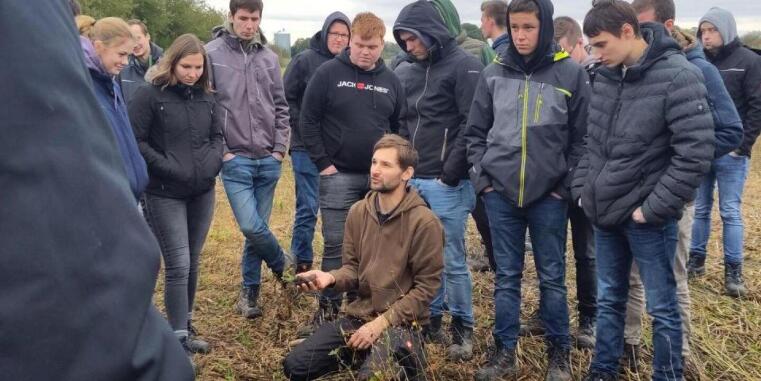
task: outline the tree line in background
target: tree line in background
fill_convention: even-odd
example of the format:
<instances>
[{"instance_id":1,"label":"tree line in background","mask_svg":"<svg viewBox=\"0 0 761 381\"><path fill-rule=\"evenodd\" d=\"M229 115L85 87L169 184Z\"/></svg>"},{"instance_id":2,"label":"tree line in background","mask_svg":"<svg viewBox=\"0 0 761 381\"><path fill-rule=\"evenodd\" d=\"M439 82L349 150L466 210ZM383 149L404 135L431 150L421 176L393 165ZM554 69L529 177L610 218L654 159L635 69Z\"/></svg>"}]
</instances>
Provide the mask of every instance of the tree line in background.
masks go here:
<instances>
[{"instance_id":1,"label":"tree line in background","mask_svg":"<svg viewBox=\"0 0 761 381\"><path fill-rule=\"evenodd\" d=\"M79 0L83 14L89 15L97 19L111 16L120 17L124 19L139 19L147 25L153 42L164 48L168 47L178 36L187 33L193 33L204 41L210 41L212 28L222 24L226 17L226 13L215 9L207 5L204 0Z\"/></svg>"},{"instance_id":2,"label":"tree line in background","mask_svg":"<svg viewBox=\"0 0 761 381\"><path fill-rule=\"evenodd\" d=\"M98 19L103 17L114 16L126 19L138 19L146 23L154 42L164 48L168 47L175 38L185 33L193 33L204 41L210 41L212 28L222 24L226 17L226 13L208 6L204 0L80 0L83 13ZM290 57L294 56L309 47L310 38L298 38L292 46L290 55L274 46L270 46L280 57L282 66L286 66ZM741 38L745 44L753 48L761 49L761 31L755 31L744 34ZM395 56L402 49L394 42L385 42L383 58L389 60ZM470 23L463 23L462 27L470 37L483 41L484 39L478 26ZM693 34L697 32L697 28L689 28Z\"/></svg>"}]
</instances>

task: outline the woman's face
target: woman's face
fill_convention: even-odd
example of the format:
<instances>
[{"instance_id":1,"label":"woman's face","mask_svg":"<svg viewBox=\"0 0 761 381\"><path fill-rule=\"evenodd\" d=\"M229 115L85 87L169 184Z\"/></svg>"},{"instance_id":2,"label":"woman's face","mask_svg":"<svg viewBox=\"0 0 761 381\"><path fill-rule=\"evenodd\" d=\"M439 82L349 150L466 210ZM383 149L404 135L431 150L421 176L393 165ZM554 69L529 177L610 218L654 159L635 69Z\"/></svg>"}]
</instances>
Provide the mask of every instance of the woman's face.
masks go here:
<instances>
[{"instance_id":1,"label":"woman's face","mask_svg":"<svg viewBox=\"0 0 761 381\"><path fill-rule=\"evenodd\" d=\"M105 70L112 75L117 75L128 65L128 57L133 51L135 44L134 40L130 38L121 38L114 40L111 44L107 44L102 41L96 40L94 43L95 50Z\"/></svg>"},{"instance_id":2,"label":"woman's face","mask_svg":"<svg viewBox=\"0 0 761 381\"><path fill-rule=\"evenodd\" d=\"M204 56L199 53L188 55L179 60L175 66L174 71L177 81L186 85L191 86L195 85L202 75L204 70Z\"/></svg>"}]
</instances>

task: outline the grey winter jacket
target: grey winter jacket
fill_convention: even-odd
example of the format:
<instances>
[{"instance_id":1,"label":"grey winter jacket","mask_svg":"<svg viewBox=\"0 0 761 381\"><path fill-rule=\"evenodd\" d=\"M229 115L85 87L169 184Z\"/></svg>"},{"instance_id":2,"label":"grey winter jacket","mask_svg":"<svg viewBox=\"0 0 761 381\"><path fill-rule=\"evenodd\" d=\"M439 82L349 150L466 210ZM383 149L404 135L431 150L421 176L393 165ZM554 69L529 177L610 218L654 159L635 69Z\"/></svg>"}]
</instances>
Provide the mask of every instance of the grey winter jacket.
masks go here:
<instances>
[{"instance_id":1,"label":"grey winter jacket","mask_svg":"<svg viewBox=\"0 0 761 381\"><path fill-rule=\"evenodd\" d=\"M488 66L481 74L469 116L466 133L468 159L471 165L471 178L478 194L490 186L520 208L528 207L533 202L555 192L565 199L570 199L570 183L575 166L582 155L589 95L588 76L584 68L575 62L553 42L552 4L547 0L537 0L541 16L540 42L532 60L526 62L511 43L503 55L497 58L497 62Z\"/></svg>"},{"instance_id":2,"label":"grey winter jacket","mask_svg":"<svg viewBox=\"0 0 761 381\"><path fill-rule=\"evenodd\" d=\"M224 114L223 133L225 140L225 152L254 159L268 156L277 151L283 155L287 152L290 130L289 123L288 104L285 97L278 56L265 46L266 40L260 30L260 40L245 45L229 31L230 27L217 30L215 39L205 45L212 68L212 81L216 94L216 98L222 107Z\"/></svg>"},{"instance_id":3,"label":"grey winter jacket","mask_svg":"<svg viewBox=\"0 0 761 381\"><path fill-rule=\"evenodd\" d=\"M697 67L689 63L676 42L666 35L661 24L647 23L642 26L643 35L649 46L640 62L630 67L624 72L619 68L600 68L595 79L589 113L587 152L579 164L573 184L574 200L581 198L581 204L586 214L594 224L604 227L613 227L629 221L635 209L641 207L646 221L651 224L659 225L671 219L679 219L685 204L693 199L702 176L709 170L714 150L714 123L707 99L703 76Z\"/></svg>"}]
</instances>

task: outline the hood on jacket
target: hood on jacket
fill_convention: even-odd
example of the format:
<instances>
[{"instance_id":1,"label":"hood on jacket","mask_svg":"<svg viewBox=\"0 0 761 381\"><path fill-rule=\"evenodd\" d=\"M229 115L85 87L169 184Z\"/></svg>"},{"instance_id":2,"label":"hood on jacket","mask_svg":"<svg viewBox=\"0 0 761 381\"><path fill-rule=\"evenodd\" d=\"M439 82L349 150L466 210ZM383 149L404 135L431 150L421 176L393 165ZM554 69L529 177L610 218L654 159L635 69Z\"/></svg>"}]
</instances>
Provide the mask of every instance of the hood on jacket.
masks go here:
<instances>
[{"instance_id":1,"label":"hood on jacket","mask_svg":"<svg viewBox=\"0 0 761 381\"><path fill-rule=\"evenodd\" d=\"M410 211L415 208L422 207L429 208L427 204L417 192L415 189L408 186L405 194L399 205L395 208L393 212L386 221L390 221L409 212ZM371 191L366 194L365 199L367 201L365 204L367 212L371 215L374 220L378 223L378 214L379 210L377 209L379 194L377 191Z\"/></svg>"},{"instance_id":2,"label":"hood on jacket","mask_svg":"<svg viewBox=\"0 0 761 381\"><path fill-rule=\"evenodd\" d=\"M440 57L445 47L453 44L454 39L450 34L443 20L432 4L432 3L426 0L419 0L404 7L400 13L393 27L393 35L398 45L405 51L407 51L405 42L400 38L400 32L405 31L415 34L422 41L431 41L433 46L428 46L429 58L435 61Z\"/></svg>"},{"instance_id":3,"label":"hood on jacket","mask_svg":"<svg viewBox=\"0 0 761 381\"><path fill-rule=\"evenodd\" d=\"M647 42L648 46L643 56L638 63L628 68L624 80L630 82L639 80L646 71L657 62L674 54L681 54L682 50L681 46L672 38L669 35L663 24L651 22L641 23L640 27L643 39ZM599 73L606 77L617 81L621 79L622 75L621 66L613 69L606 67L599 68Z\"/></svg>"},{"instance_id":4,"label":"hood on jacket","mask_svg":"<svg viewBox=\"0 0 761 381\"><path fill-rule=\"evenodd\" d=\"M738 38L737 28L735 19L731 12L719 7L712 7L700 20L698 26L698 33L697 38L701 37L700 27L704 22L708 22L714 25L719 32L722 38L724 46L728 45Z\"/></svg>"},{"instance_id":5,"label":"hood on jacket","mask_svg":"<svg viewBox=\"0 0 761 381\"><path fill-rule=\"evenodd\" d=\"M462 34L463 32L459 15L455 6L450 0L430 0L430 2L438 12L444 23L448 31L450 37L456 38Z\"/></svg>"},{"instance_id":6,"label":"hood on jacket","mask_svg":"<svg viewBox=\"0 0 761 381\"><path fill-rule=\"evenodd\" d=\"M553 20L554 8L550 0L533 0L539 9L539 17L540 24L539 39L536 50L527 62L514 45L510 43L507 49L500 58L503 62L512 62L512 65L519 67L526 73L531 73L555 61L555 54L559 49L557 45L554 41L554 25ZM512 31L508 27L507 32L510 41L512 41ZM509 13L507 23L510 24Z\"/></svg>"},{"instance_id":7,"label":"hood on jacket","mask_svg":"<svg viewBox=\"0 0 761 381\"><path fill-rule=\"evenodd\" d=\"M343 12L332 12L325 20L321 30L313 35L313 36L310 40L309 48L325 56L331 57L335 56L330 51L327 45L329 28L336 22L341 22L345 24L350 31L351 29L351 23L348 17Z\"/></svg>"},{"instance_id":8,"label":"hood on jacket","mask_svg":"<svg viewBox=\"0 0 761 381\"><path fill-rule=\"evenodd\" d=\"M243 47L243 43L247 42L236 35L231 21L228 18L223 25L214 27L212 30L212 38L215 39L221 37L226 37L228 44L234 48L236 43L239 47ZM264 46L267 44L267 40L261 28L260 27L254 36L245 46L245 51L251 51L254 47L259 48Z\"/></svg>"},{"instance_id":9,"label":"hood on jacket","mask_svg":"<svg viewBox=\"0 0 761 381\"><path fill-rule=\"evenodd\" d=\"M88 38L80 36L80 45L82 49L84 56L84 60L87 68L105 77L105 76L112 77L105 69L102 64L102 62L96 53L94 47L92 43Z\"/></svg>"},{"instance_id":10,"label":"hood on jacket","mask_svg":"<svg viewBox=\"0 0 761 381\"><path fill-rule=\"evenodd\" d=\"M671 32L671 37L680 45L682 49L685 53L694 49L699 46L697 38L693 35L687 32L675 25Z\"/></svg>"}]
</instances>

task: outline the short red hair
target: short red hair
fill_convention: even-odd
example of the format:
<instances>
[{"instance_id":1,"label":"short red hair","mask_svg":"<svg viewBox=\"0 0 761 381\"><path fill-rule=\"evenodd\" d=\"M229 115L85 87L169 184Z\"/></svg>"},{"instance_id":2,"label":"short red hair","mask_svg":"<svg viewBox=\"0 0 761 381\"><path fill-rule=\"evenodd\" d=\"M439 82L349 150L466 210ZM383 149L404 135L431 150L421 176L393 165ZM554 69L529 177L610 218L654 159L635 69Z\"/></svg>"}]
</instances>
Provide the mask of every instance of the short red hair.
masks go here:
<instances>
[{"instance_id":1,"label":"short red hair","mask_svg":"<svg viewBox=\"0 0 761 381\"><path fill-rule=\"evenodd\" d=\"M377 37L384 38L386 31L385 25L381 19L371 12L363 12L356 15L352 23L351 32L352 36L358 36L365 40Z\"/></svg>"}]
</instances>

